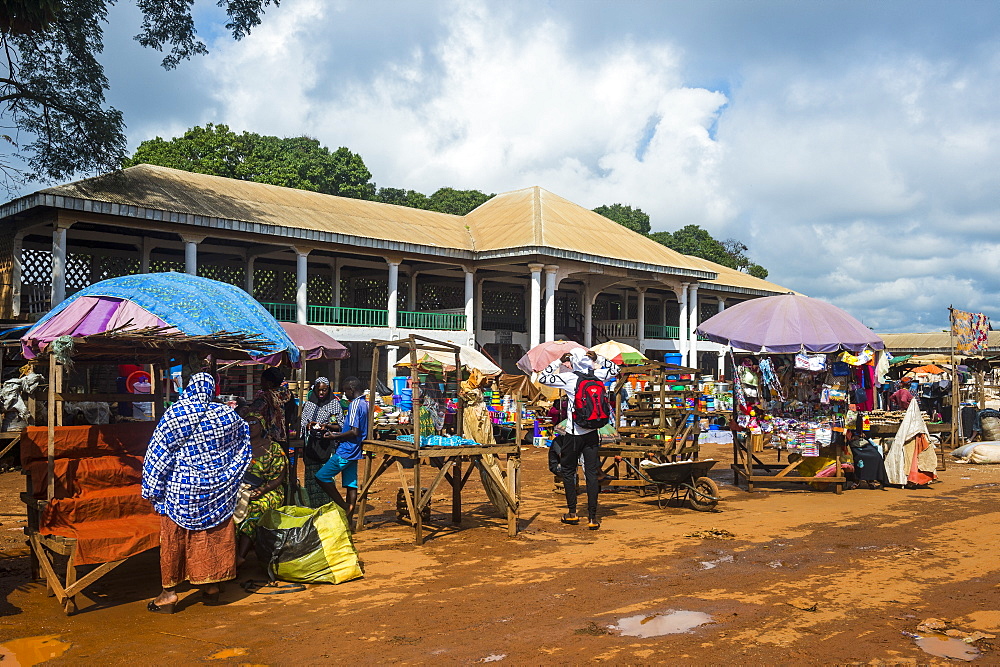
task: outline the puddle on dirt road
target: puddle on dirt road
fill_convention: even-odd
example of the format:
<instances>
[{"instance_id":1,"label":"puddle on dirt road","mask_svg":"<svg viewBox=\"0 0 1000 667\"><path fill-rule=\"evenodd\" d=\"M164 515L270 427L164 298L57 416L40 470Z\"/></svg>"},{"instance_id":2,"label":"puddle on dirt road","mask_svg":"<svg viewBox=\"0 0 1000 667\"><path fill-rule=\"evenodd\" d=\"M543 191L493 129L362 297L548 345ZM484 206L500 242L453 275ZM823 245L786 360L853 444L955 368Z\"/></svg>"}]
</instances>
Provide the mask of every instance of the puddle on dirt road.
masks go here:
<instances>
[{"instance_id":1,"label":"puddle on dirt road","mask_svg":"<svg viewBox=\"0 0 1000 667\"><path fill-rule=\"evenodd\" d=\"M207 657L208 660L223 660L238 657L245 656L248 652L247 648L235 647L221 650Z\"/></svg>"},{"instance_id":2,"label":"puddle on dirt road","mask_svg":"<svg viewBox=\"0 0 1000 667\"><path fill-rule=\"evenodd\" d=\"M726 555L714 560L706 561L699 561L702 570L712 569L716 567L722 563L730 563L734 561L734 555Z\"/></svg>"},{"instance_id":3,"label":"puddle on dirt road","mask_svg":"<svg viewBox=\"0 0 1000 667\"><path fill-rule=\"evenodd\" d=\"M0 662L5 667L31 667L60 656L70 648L71 643L59 640L60 635L46 635L16 639L0 644Z\"/></svg>"},{"instance_id":4,"label":"puddle on dirt road","mask_svg":"<svg viewBox=\"0 0 1000 667\"><path fill-rule=\"evenodd\" d=\"M688 632L701 625L712 622L712 618L709 614L701 612L678 610L673 610L663 613L657 613L649 615L639 615L621 618L616 626L611 627L624 636L632 636L644 638Z\"/></svg>"},{"instance_id":5,"label":"puddle on dirt road","mask_svg":"<svg viewBox=\"0 0 1000 667\"><path fill-rule=\"evenodd\" d=\"M954 660L971 661L980 656L980 651L962 640L954 638L934 637L921 637L914 640L917 646L930 655Z\"/></svg>"}]
</instances>

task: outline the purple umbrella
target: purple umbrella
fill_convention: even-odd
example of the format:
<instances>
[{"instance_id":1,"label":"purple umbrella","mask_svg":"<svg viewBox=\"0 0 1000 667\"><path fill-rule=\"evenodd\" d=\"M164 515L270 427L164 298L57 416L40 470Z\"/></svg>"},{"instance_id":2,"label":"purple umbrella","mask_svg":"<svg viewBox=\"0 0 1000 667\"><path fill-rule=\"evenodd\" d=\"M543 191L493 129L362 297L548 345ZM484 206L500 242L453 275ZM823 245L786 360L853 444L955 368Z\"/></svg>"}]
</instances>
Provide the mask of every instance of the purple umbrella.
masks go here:
<instances>
[{"instance_id":1,"label":"purple umbrella","mask_svg":"<svg viewBox=\"0 0 1000 667\"><path fill-rule=\"evenodd\" d=\"M727 309L708 319L697 328L697 332L712 341L749 351L786 354L799 352L828 353L843 349L857 353L868 347L877 350L885 349L884 342L870 329L841 309L820 300L799 295L788 294L749 300Z\"/></svg>"}]
</instances>

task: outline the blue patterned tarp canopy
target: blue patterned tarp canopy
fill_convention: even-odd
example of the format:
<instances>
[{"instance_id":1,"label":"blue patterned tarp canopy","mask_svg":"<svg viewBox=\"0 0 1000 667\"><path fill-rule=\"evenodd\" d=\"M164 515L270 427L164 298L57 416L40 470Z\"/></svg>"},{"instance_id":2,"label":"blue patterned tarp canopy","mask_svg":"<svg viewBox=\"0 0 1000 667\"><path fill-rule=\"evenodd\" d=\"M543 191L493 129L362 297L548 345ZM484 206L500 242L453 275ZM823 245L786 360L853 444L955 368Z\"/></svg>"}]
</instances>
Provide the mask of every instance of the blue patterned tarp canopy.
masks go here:
<instances>
[{"instance_id":1,"label":"blue patterned tarp canopy","mask_svg":"<svg viewBox=\"0 0 1000 667\"><path fill-rule=\"evenodd\" d=\"M102 281L82 289L58 305L37 322L24 338L30 338L33 332L68 308L74 301L83 297L108 297L131 301L187 335L209 335L221 332L240 333L257 336L273 342L267 356L285 353L292 364L298 364L301 353L274 317L246 292L233 285L184 273L169 272L123 276Z\"/></svg>"}]
</instances>

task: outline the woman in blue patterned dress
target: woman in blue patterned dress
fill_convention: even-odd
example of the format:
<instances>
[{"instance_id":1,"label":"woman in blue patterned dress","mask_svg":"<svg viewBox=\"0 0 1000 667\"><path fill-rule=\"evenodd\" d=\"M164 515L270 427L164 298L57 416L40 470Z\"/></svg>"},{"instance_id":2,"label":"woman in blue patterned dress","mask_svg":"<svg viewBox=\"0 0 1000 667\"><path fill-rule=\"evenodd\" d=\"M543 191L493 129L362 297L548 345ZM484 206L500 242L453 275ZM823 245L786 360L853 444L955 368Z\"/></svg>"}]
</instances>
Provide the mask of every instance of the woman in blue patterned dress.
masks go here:
<instances>
[{"instance_id":1,"label":"woman in blue patterned dress","mask_svg":"<svg viewBox=\"0 0 1000 667\"><path fill-rule=\"evenodd\" d=\"M178 401L167 410L155 429L144 460L141 496L153 502L155 511L161 515L160 550L162 593L148 604L148 611L173 614L178 598L174 588L185 581L201 587L203 599L207 602L217 601L221 582L235 578L236 536L233 517L241 481L252 457L248 424L227 406L214 401L215 381L209 373L198 373L193 376Z\"/></svg>"}]
</instances>

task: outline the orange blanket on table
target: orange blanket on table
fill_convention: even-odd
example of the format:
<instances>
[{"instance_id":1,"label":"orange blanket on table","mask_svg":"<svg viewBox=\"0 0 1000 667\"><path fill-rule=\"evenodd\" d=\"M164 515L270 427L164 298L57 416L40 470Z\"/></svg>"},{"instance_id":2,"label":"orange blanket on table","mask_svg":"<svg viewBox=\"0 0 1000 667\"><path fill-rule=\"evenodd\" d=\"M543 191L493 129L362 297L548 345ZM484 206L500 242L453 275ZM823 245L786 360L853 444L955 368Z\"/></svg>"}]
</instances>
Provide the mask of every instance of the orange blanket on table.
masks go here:
<instances>
[{"instance_id":1,"label":"orange blanket on table","mask_svg":"<svg viewBox=\"0 0 1000 667\"><path fill-rule=\"evenodd\" d=\"M41 514L40 533L77 539L76 565L95 564L120 560L159 545L159 516L154 513L151 503L141 498L141 481L143 457L155 426L154 421L94 426L63 426L55 428L55 495ZM48 436L46 427L29 427L21 441L22 466L31 476L33 497L44 501L47 491L47 464Z\"/></svg>"}]
</instances>

